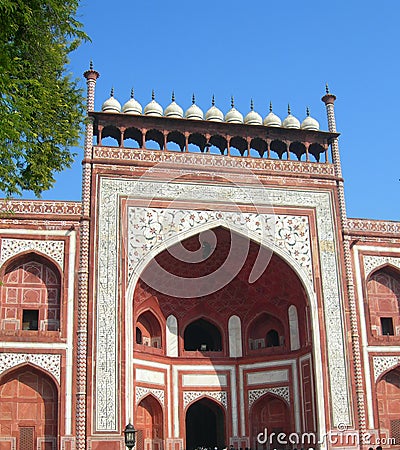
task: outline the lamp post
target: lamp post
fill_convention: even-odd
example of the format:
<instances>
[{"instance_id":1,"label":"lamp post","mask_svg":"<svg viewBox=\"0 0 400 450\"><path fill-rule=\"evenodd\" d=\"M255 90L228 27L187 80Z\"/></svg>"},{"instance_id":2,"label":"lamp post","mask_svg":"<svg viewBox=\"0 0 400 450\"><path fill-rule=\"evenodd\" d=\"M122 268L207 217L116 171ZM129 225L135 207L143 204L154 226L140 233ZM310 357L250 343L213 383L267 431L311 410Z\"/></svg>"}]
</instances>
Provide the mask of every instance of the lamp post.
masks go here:
<instances>
[{"instance_id":1,"label":"lamp post","mask_svg":"<svg viewBox=\"0 0 400 450\"><path fill-rule=\"evenodd\" d=\"M135 446L136 440L136 436L137 430L135 430L134 426L129 422L126 426L124 430L125 446L130 450Z\"/></svg>"}]
</instances>

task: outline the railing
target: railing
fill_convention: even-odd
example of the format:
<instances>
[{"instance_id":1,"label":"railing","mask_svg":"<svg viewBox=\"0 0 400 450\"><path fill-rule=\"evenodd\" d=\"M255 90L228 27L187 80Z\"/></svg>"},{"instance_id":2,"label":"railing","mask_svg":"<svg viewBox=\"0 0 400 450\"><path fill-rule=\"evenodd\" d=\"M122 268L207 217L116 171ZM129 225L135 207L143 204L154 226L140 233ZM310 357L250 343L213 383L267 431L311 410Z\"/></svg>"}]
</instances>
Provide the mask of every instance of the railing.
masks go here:
<instances>
[{"instance_id":1,"label":"railing","mask_svg":"<svg viewBox=\"0 0 400 450\"><path fill-rule=\"evenodd\" d=\"M94 112L90 113L94 120L94 131L97 146L103 146L125 148L135 148L160 151L172 151L184 153L207 153L225 156L232 156L312 162L321 162L330 163L329 154L329 147L332 140L337 137L337 133L275 127L267 127L260 125L249 125L190 120L186 119L157 118L149 116L135 116L124 114L116 114ZM105 142L106 138L113 138L113 143Z\"/></svg>"}]
</instances>

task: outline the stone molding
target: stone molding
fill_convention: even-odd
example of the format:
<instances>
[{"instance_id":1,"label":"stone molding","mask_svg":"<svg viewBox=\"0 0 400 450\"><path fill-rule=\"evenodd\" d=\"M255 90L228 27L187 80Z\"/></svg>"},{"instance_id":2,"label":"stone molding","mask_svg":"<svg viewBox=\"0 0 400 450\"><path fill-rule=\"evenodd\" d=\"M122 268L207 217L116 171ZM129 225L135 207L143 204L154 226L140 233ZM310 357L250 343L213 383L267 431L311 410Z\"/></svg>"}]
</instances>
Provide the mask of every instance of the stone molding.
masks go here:
<instances>
[{"instance_id":1,"label":"stone molding","mask_svg":"<svg viewBox=\"0 0 400 450\"><path fill-rule=\"evenodd\" d=\"M0 203L0 213L10 218L15 214L43 215L56 215L69 216L73 215L77 216L81 214L82 205L81 202L75 202L71 201L69 202L53 201L31 200L7 200Z\"/></svg>"},{"instance_id":2,"label":"stone molding","mask_svg":"<svg viewBox=\"0 0 400 450\"><path fill-rule=\"evenodd\" d=\"M198 167L199 166L215 169L225 168L240 169L244 168L259 171L267 171L278 173L318 175L334 176L334 168L332 164L300 161L277 160L273 159L237 157L233 158L228 158L223 155L216 155L200 153L180 153L172 151L154 151L142 149L138 149L115 147L93 146L93 158L104 159L134 161L171 164L177 165L181 164L187 167L191 165Z\"/></svg>"},{"instance_id":3,"label":"stone molding","mask_svg":"<svg viewBox=\"0 0 400 450\"><path fill-rule=\"evenodd\" d=\"M347 224L348 230L352 232L369 233L396 234L400 234L400 222L382 221L378 221L363 219L347 219Z\"/></svg>"}]
</instances>

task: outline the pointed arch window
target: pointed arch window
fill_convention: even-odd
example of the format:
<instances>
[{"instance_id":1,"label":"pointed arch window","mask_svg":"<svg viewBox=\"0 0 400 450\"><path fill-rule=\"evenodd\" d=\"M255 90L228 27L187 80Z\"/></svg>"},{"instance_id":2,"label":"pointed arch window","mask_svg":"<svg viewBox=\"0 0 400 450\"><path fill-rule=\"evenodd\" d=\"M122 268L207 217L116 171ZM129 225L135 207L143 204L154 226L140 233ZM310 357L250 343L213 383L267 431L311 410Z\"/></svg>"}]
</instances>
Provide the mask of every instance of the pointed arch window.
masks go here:
<instances>
[{"instance_id":1,"label":"pointed arch window","mask_svg":"<svg viewBox=\"0 0 400 450\"><path fill-rule=\"evenodd\" d=\"M3 284L1 290L1 331L16 331L20 330L31 331L60 331L60 308L61 278L58 269L48 260L35 254L30 254L16 260L6 268L3 279Z\"/></svg>"}]
</instances>

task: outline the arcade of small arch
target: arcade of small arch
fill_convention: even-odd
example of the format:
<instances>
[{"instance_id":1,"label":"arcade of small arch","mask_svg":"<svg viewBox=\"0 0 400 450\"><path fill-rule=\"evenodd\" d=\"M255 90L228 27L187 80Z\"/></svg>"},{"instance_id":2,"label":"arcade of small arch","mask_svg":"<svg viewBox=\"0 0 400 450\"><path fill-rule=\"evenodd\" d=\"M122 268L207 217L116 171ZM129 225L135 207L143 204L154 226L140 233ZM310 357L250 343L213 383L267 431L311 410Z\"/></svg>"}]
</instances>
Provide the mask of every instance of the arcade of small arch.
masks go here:
<instances>
[{"instance_id":1,"label":"arcade of small arch","mask_svg":"<svg viewBox=\"0 0 400 450\"><path fill-rule=\"evenodd\" d=\"M283 140L254 137L231 136L218 134L212 135L198 133L184 134L178 131L161 131L156 129L120 128L111 126L100 127L97 139L97 145L107 145L104 139L113 138L119 147L124 147L186 152L198 152L234 156L243 156L273 159L290 159L320 162L323 154L324 161L328 163L328 147L318 143L302 142L297 141L291 142Z\"/></svg>"}]
</instances>

